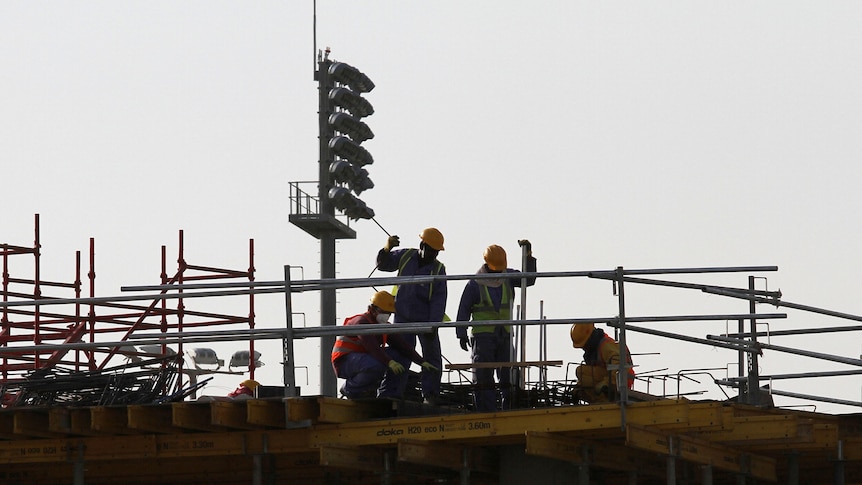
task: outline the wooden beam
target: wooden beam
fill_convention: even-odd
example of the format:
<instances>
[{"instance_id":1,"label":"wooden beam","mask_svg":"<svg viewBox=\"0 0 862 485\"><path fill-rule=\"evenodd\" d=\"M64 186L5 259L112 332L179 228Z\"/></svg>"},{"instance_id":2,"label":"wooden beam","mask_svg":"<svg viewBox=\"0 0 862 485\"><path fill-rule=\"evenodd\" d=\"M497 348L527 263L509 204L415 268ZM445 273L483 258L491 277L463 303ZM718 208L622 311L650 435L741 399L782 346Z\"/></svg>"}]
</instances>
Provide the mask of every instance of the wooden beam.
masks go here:
<instances>
[{"instance_id":1,"label":"wooden beam","mask_svg":"<svg viewBox=\"0 0 862 485\"><path fill-rule=\"evenodd\" d=\"M90 412L90 428L104 434L120 435L127 434L136 434L140 431L128 427L128 415L126 406L96 406L89 408Z\"/></svg>"},{"instance_id":2,"label":"wooden beam","mask_svg":"<svg viewBox=\"0 0 862 485\"><path fill-rule=\"evenodd\" d=\"M250 424L275 428L285 428L286 420L286 408L283 400L250 400L246 402L247 410L247 419Z\"/></svg>"},{"instance_id":3,"label":"wooden beam","mask_svg":"<svg viewBox=\"0 0 862 485\"><path fill-rule=\"evenodd\" d=\"M385 470L385 456L386 450L374 447L357 447L332 445L320 446L320 465L357 470L379 472ZM394 454L390 449L389 453L393 455L392 461L394 462Z\"/></svg>"},{"instance_id":4,"label":"wooden beam","mask_svg":"<svg viewBox=\"0 0 862 485\"><path fill-rule=\"evenodd\" d=\"M248 401L237 401L233 402L211 402L211 418L214 425L222 426L226 428L237 429L257 429L261 426L254 424L249 424L246 403Z\"/></svg>"},{"instance_id":5,"label":"wooden beam","mask_svg":"<svg viewBox=\"0 0 862 485\"><path fill-rule=\"evenodd\" d=\"M319 422L324 423L345 423L390 417L392 417L392 405L391 401L380 399L373 399L358 401L343 399L338 399L327 397L320 397L318 401L319 411Z\"/></svg>"},{"instance_id":6,"label":"wooden beam","mask_svg":"<svg viewBox=\"0 0 862 485\"><path fill-rule=\"evenodd\" d=\"M227 430L222 426L217 426L213 423L212 418L210 403L180 402L171 404L172 412L172 421L174 425L183 428L200 431L209 431L218 432Z\"/></svg>"},{"instance_id":7,"label":"wooden beam","mask_svg":"<svg viewBox=\"0 0 862 485\"><path fill-rule=\"evenodd\" d=\"M138 430L165 434L178 433L185 431L181 428L173 425L173 412L171 406L161 405L130 405L127 409L127 414L128 424L130 428Z\"/></svg>"},{"instance_id":8,"label":"wooden beam","mask_svg":"<svg viewBox=\"0 0 862 485\"><path fill-rule=\"evenodd\" d=\"M580 465L584 464L609 470L624 471L636 471L640 474L661 477L667 474L663 463L657 463L652 455L646 456L641 452L628 447L604 441L589 440L553 433L527 431L526 454L569 462Z\"/></svg>"},{"instance_id":9,"label":"wooden beam","mask_svg":"<svg viewBox=\"0 0 862 485\"><path fill-rule=\"evenodd\" d=\"M287 421L296 425L304 423L313 424L317 423L320 410L318 399L309 397L292 397L284 399L285 407L286 407Z\"/></svg>"},{"instance_id":10,"label":"wooden beam","mask_svg":"<svg viewBox=\"0 0 862 485\"><path fill-rule=\"evenodd\" d=\"M670 456L678 457L691 462L711 466L728 471L750 475L758 479L777 481L776 462L774 458L747 453L738 449L683 435L668 435L642 427L628 425L625 445Z\"/></svg>"},{"instance_id":11,"label":"wooden beam","mask_svg":"<svg viewBox=\"0 0 862 485\"><path fill-rule=\"evenodd\" d=\"M457 414L343 423L336 426L320 426L316 428L312 440L320 445L335 443L346 445L366 445L393 444L404 438L428 440L486 440L491 445L503 442L524 442L524 431L538 431L553 432L606 430L622 438L624 434L621 428L621 414L618 404L557 407L507 411L503 413ZM642 425L666 424L686 420L685 405L669 400L630 404L627 408L627 422Z\"/></svg>"},{"instance_id":12,"label":"wooden beam","mask_svg":"<svg viewBox=\"0 0 862 485\"><path fill-rule=\"evenodd\" d=\"M464 468L490 474L499 474L499 464L496 456L483 447L469 447L449 444L444 442L407 439L398 440L398 461L431 466L455 470L460 470Z\"/></svg>"},{"instance_id":13,"label":"wooden beam","mask_svg":"<svg viewBox=\"0 0 862 485\"><path fill-rule=\"evenodd\" d=\"M34 437L51 438L63 436L63 434L50 430L49 421L49 413L47 409L23 409L15 413L13 423L13 432L24 437Z\"/></svg>"}]
</instances>

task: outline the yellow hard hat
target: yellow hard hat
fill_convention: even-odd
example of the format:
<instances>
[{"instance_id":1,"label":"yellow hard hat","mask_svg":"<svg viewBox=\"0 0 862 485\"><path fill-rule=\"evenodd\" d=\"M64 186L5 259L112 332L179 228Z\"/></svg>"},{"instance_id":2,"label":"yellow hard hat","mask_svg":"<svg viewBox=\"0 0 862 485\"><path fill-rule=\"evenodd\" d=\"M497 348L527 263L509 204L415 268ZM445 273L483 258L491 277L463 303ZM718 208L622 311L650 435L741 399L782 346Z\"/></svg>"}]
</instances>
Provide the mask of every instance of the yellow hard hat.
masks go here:
<instances>
[{"instance_id":1,"label":"yellow hard hat","mask_svg":"<svg viewBox=\"0 0 862 485\"><path fill-rule=\"evenodd\" d=\"M419 236L422 241L432 248L438 251L443 251L444 249L443 242L444 244L444 238L442 234L437 228L430 227L423 230Z\"/></svg>"},{"instance_id":2,"label":"yellow hard hat","mask_svg":"<svg viewBox=\"0 0 862 485\"><path fill-rule=\"evenodd\" d=\"M371 303L385 312L392 313L395 311L395 297L390 293L386 291L378 291L373 295L371 299Z\"/></svg>"},{"instance_id":3,"label":"yellow hard hat","mask_svg":"<svg viewBox=\"0 0 862 485\"><path fill-rule=\"evenodd\" d=\"M507 260L506 251L501 247L497 245L489 245L484 252L484 259L489 268L494 271L504 271L507 267Z\"/></svg>"},{"instance_id":4,"label":"yellow hard hat","mask_svg":"<svg viewBox=\"0 0 862 485\"><path fill-rule=\"evenodd\" d=\"M253 390L258 387L260 383L254 380L249 379L242 381L240 384L245 387L251 390Z\"/></svg>"},{"instance_id":5,"label":"yellow hard hat","mask_svg":"<svg viewBox=\"0 0 862 485\"><path fill-rule=\"evenodd\" d=\"M593 323L582 323L580 324L573 324L570 331L571 340L574 348L583 348L595 328Z\"/></svg>"}]
</instances>

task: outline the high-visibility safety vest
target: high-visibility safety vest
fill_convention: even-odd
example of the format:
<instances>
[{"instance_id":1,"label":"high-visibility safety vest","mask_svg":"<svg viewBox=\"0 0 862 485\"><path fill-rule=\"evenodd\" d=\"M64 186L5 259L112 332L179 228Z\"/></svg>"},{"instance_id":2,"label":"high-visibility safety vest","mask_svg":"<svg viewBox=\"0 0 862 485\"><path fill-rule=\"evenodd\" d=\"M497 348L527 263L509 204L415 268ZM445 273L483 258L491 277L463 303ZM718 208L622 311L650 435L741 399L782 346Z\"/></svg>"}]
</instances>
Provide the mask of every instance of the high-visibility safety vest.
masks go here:
<instances>
[{"instance_id":1,"label":"high-visibility safety vest","mask_svg":"<svg viewBox=\"0 0 862 485\"><path fill-rule=\"evenodd\" d=\"M398 276L402 276L403 269L406 266L410 259L417 251L416 249L409 249L403 253L399 261L398 270ZM441 273L443 266L441 262L435 260L435 264L431 274L435 276ZM430 300L433 293L433 282L429 286L428 299ZM394 285L391 293L397 297L398 290L398 286Z\"/></svg>"},{"instance_id":2,"label":"high-visibility safety vest","mask_svg":"<svg viewBox=\"0 0 862 485\"><path fill-rule=\"evenodd\" d=\"M604 362L605 356L601 348L606 344L615 345L619 350L619 343L615 341L612 337L605 335L599 343L598 348L598 356L601 361L602 367L607 368L607 364L619 364L619 362ZM626 352L629 366L627 371L628 375L628 382L627 384L629 389L633 388L635 377L635 372L633 368L633 363L630 352ZM618 351L616 355L620 355Z\"/></svg>"},{"instance_id":3,"label":"high-visibility safety vest","mask_svg":"<svg viewBox=\"0 0 862 485\"><path fill-rule=\"evenodd\" d=\"M331 356L331 361L334 362L340 357L353 352L367 353L368 351L362 344L360 338L354 335L340 335L336 337ZM364 321L355 323L352 325L377 323L371 321L366 314L360 314L345 319L343 325L347 325L352 320L357 317L362 317ZM384 334L382 337L384 344L386 341L386 337Z\"/></svg>"},{"instance_id":4,"label":"high-visibility safety vest","mask_svg":"<svg viewBox=\"0 0 862 485\"><path fill-rule=\"evenodd\" d=\"M513 303L513 291L509 282L504 282L501 286L502 292L501 301L499 310L496 309L493 303L487 286L479 284L480 301L471 307L472 319L475 321L500 320L510 320L511 318ZM472 334L483 333L493 333L496 327L492 325L474 325L472 328ZM511 333L512 325L504 325L505 332Z\"/></svg>"}]
</instances>

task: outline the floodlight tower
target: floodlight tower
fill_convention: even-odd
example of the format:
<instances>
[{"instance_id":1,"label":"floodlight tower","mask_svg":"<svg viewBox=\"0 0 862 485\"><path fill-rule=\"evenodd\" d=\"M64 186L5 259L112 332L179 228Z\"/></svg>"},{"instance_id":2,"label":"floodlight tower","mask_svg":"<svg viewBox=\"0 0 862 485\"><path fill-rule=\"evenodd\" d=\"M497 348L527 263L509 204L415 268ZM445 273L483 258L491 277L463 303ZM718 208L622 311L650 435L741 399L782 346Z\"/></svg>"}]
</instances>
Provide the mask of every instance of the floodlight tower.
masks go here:
<instances>
[{"instance_id":1,"label":"floodlight tower","mask_svg":"<svg viewBox=\"0 0 862 485\"><path fill-rule=\"evenodd\" d=\"M375 212L356 196L375 186L364 167L373 163L373 156L360 144L375 136L362 119L374 113L373 106L361 95L374 89L374 83L363 73L349 64L330 60L328 47L325 55L318 54L315 79L318 83L319 107L319 164L317 210L305 210L290 214L290 221L320 240L321 262L320 279L335 278L335 239L356 239L355 231L335 217L335 209L339 210L349 220L372 219ZM330 358L334 337L321 337L320 370L320 391L322 395L335 396L337 380L332 370ZM336 301L335 288L323 288L321 292L321 326L336 325Z\"/></svg>"}]
</instances>

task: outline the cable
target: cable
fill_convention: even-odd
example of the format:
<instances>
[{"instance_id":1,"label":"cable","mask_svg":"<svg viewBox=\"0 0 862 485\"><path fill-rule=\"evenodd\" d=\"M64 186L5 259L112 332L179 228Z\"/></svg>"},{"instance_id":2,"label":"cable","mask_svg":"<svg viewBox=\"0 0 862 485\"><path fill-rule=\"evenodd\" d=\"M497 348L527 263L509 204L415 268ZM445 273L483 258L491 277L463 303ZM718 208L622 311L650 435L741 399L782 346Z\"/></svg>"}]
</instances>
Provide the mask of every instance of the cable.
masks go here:
<instances>
[{"instance_id":1,"label":"cable","mask_svg":"<svg viewBox=\"0 0 862 485\"><path fill-rule=\"evenodd\" d=\"M371 219L380 229L384 231L383 232L387 234L388 237L391 237L391 234L375 219L377 218L372 217ZM378 268L379 264L375 264L374 268L371 271L368 276L370 278ZM372 286L372 288L376 291L378 291L376 287Z\"/></svg>"}]
</instances>

